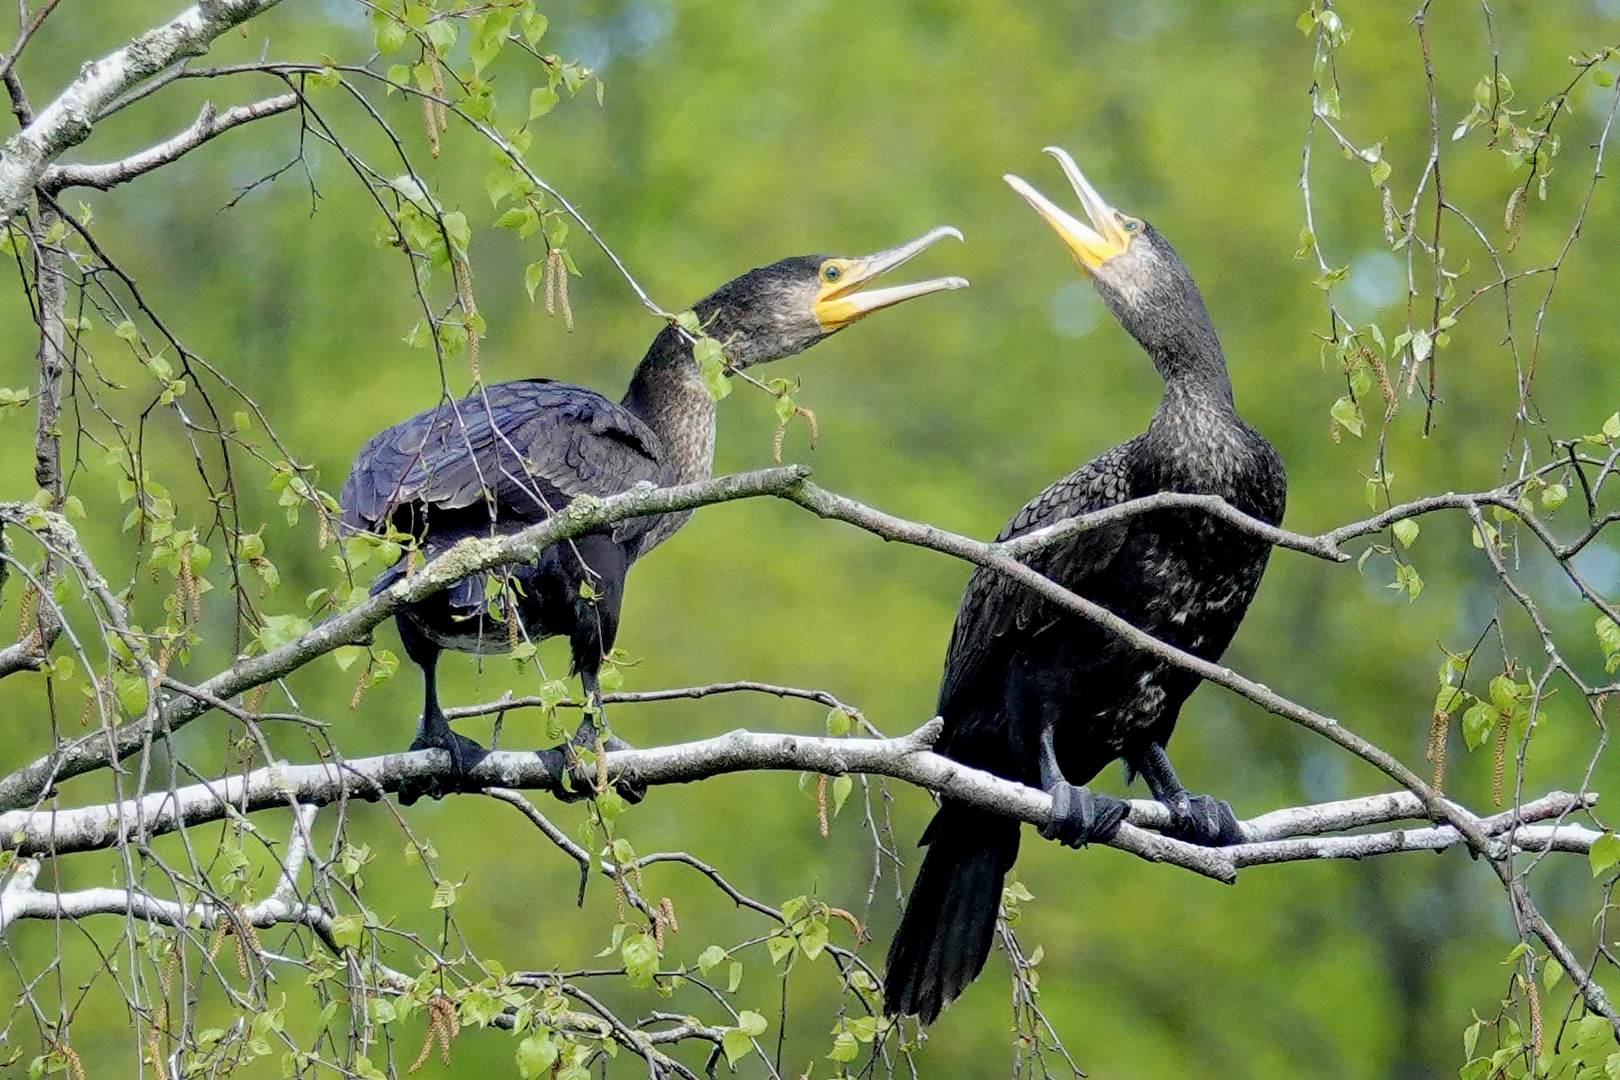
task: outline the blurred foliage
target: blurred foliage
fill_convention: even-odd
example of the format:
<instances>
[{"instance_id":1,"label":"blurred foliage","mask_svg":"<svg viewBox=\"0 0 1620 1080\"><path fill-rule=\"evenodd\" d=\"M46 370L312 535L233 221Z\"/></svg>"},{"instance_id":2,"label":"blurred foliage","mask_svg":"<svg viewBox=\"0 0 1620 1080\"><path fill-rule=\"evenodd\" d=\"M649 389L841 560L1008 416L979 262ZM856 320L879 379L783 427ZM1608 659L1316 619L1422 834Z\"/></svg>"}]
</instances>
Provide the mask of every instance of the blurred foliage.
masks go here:
<instances>
[{"instance_id":1,"label":"blurred foliage","mask_svg":"<svg viewBox=\"0 0 1620 1080\"><path fill-rule=\"evenodd\" d=\"M1597 432L1620 403L1620 207L1612 181L1598 184L1533 345L1529 332L1547 276L1514 283L1517 369L1497 289L1434 340L1427 280L1409 302L1406 255L1385 240L1381 184L1403 210L1431 147L1424 63L1407 5L1347 3L1332 15L1333 121L1374 158L1347 159L1319 129L1312 142L1313 231L1302 243L1301 163L1319 58L1319 17L1272 3L770 0L558 0L544 46L598 71L605 94L536 101L530 164L577 204L662 307L675 312L739 272L793 253L866 253L946 222L969 239L928 253L927 273L963 273L975 287L888 312L765 374L800 378L820 436L792 426L783 456L814 464L817 482L892 512L986 537L1032 492L1145 425L1160 388L1138 348L1102 311L1047 228L998 180L1008 170L1060 191L1042 145L1068 146L1107 197L1171 237L1200 283L1228 352L1240 407L1288 462L1291 528L1320 530L1422 493L1489 487L1557 439ZM1250 870L1230 889L1105 850L1078 853L1030 839L1020 861L1023 943L1043 947L1041 1001L1077 1062L1099 1077L1449 1077L1465 1060L1460 1034L1511 990L1514 929L1494 876L1462 853ZM291 452L333 491L366 436L471 384L470 358L407 344L423 315L404 259L377 241L378 208L331 148L306 139L304 163L241 194L298 152L298 119L289 115L251 125L118 192L69 195L172 328L263 408ZM965 566L759 500L707 510L635 572L619 640L633 689L747 678L827 689L894 734L927 719ZM1421 596L1387 552L1346 568L1280 552L1228 660L1236 668L1349 724L1416 765L1428 746L1438 665L1478 641L1500 609L1498 589L1461 516L1426 518L1399 558L1421 574ZM1616 64L1605 60L1563 100L1558 157L1522 134L1579 70L1569 60L1620 41L1615 0L1551 4L1437 5L1427 13L1446 190L1514 269L1550 263L1586 200ZM617 393L659 324L580 234L529 236L485 195L489 149L452 121L434 159L418 104L379 98L442 208L462 214L484 379L550 375ZM749 774L659 790L616 825L640 852L685 848L771 904L803 894L870 919L863 955L877 966L898 913L892 875L868 898L872 854L853 803L820 837L815 800L788 775ZM576 909L577 870L506 806L468 797L406 811L454 891L459 932L508 969L583 966L607 941L615 897L597 881ZM1229 797L1239 814L1388 788L1373 770L1244 702L1205 687L1184 712L1176 759L1190 787ZM115 995L76 990L95 954L93 934L25 922L9 933L0 1000L41 972L76 1016L73 1045L90 1076L132 1075L129 1021ZM347 757L403 746L420 703L414 674L356 694L356 672L319 661L287 687ZM239 511L280 575L258 602L267 615L308 618L304 595L340 584L309 515L289 525L268 469L249 466ZM367 55L373 30L358 4L288 2L218 45L208 61ZM753 962L742 995L777 1035L786 1000L782 1070L827 1076L838 987L825 965L799 964L785 987ZM614 727L637 745L694 738L733 729L818 731L822 712L801 702L736 696L616 709ZM107 0L53 16L19 66L37 96L170 11L169 3ZM933 1029L918 1063L928 1077L999 1073L1009 1057L1005 962L997 952L987 973ZM88 446L74 483L87 544L152 625L165 618L103 455ZM437 912L385 806L350 807L349 841L375 849L365 872L378 917L433 934ZM213 101L274 92L270 79L175 84L96 133L79 156L102 161L167 135ZM157 408L141 429L147 469L172 498L176 524L219 552L210 509L175 413ZM649 896L671 896L681 920L665 962L692 964L749 918L679 867L649 870ZM1554 699L1524 779L1527 791L1575 785L1601 734ZM777 421L771 397L741 386L723 406L717 473L769 464ZM1321 286L1387 364L1433 359L1437 401L1405 397L1386 427L1373 366L1358 371ZM1579 955L1589 954L1599 887L1575 860L1539 871L1536 893ZM6 768L44 752L54 731L43 677L6 680ZM440 667L447 705L536 690L540 677L500 659L451 658ZM468 1030L418 1075L515 1075L511 1038ZM0 386L32 386L34 335L20 289L0 290ZM0 498L32 498L32 424L25 411L0 410ZM1572 662L1596 675L1605 661L1587 610L1543 567L1547 617L1570 630ZM215 671L241 647L225 602L207 608L184 672ZM1479 809L1491 803L1492 761L1465 751L1459 714L1445 786ZM1486 248L1453 220L1444 237L1459 296L1494 279ZM110 399L135 416L157 391L102 337ZM581 275L566 283L572 331L545 311L545 252L564 243ZM63 888L115 881L116 857L81 855L56 866ZM909 846L931 809L922 793L892 788L897 836ZM1599 540L1580 563L1607 596L1620 591L1620 551ZM199 770L236 760L203 721L184 736ZM500 734L507 747L542 743L540 720L514 712ZM495 102L528 85L502 59L487 74ZM55 726L77 735L79 699L60 688ZM356 143L379 138L317 86ZM277 753L310 760L308 737L275 731ZM633 1014L661 1007L623 988L604 994ZM63 787L76 800L106 798L105 778ZM8 1045L27 1046L34 1020L11 1014ZM1601 761L1591 786L1620 793L1612 762ZM1541 1005L1550 1018L1570 1001L1567 981ZM553 678L567 663L551 642L539 654ZM1534 645L1510 620L1507 653ZM1534 371L1525 409L1515 371Z\"/></svg>"}]
</instances>

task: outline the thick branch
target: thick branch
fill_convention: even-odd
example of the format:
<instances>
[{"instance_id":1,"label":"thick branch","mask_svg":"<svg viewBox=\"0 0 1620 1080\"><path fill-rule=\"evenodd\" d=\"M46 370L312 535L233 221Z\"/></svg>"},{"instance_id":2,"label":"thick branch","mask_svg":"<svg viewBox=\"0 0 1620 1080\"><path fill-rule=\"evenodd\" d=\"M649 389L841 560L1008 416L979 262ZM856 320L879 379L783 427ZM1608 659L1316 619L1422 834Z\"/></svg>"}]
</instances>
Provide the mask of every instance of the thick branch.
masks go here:
<instances>
[{"instance_id":1,"label":"thick branch","mask_svg":"<svg viewBox=\"0 0 1620 1080\"><path fill-rule=\"evenodd\" d=\"M331 915L319 907L297 900L297 886L300 869L307 855L309 832L318 807L299 804L282 861L282 876L272 896L250 906L229 908L200 898L188 904L158 898L134 889L100 888L60 893L35 888L41 865L35 858L19 859L0 889L0 932L17 918L76 919L95 914L119 914L184 929L192 918L207 930L222 922L232 925L242 923L261 928L288 922L309 926L325 937L330 937Z\"/></svg>"},{"instance_id":2,"label":"thick branch","mask_svg":"<svg viewBox=\"0 0 1620 1080\"><path fill-rule=\"evenodd\" d=\"M66 810L15 810L0 814L0 847L28 858L95 850L240 813L287 806L289 800L319 806L345 798L378 799L408 779L448 778L448 757L438 750L311 765L278 764L252 772L117 803ZM1053 801L1045 793L966 766L929 750L940 722L932 721L913 734L896 739L834 738L738 731L693 743L609 753L608 776L632 775L649 786L693 782L733 771L775 770L883 775L909 782L954 800L1040 826L1050 822ZM1424 828L1365 836L1318 838L1321 831L1384 823L1428 814L1423 802L1407 792L1269 813L1243 826L1251 842L1224 849L1201 848L1147 831L1169 825L1169 812L1157 801L1132 800L1130 819L1110 845L1153 862L1167 862L1228 883L1242 866L1321 858L1355 858L1398 851L1443 849L1460 842L1454 827ZM1520 849L1586 851L1601 833L1573 824L1533 827L1525 823L1559 817L1596 799L1555 793L1510 813L1477 820L1482 836L1495 837L1514 828L1513 844ZM534 753L493 752L473 770L468 783L475 787L558 791L559 779Z\"/></svg>"},{"instance_id":3,"label":"thick branch","mask_svg":"<svg viewBox=\"0 0 1620 1080\"><path fill-rule=\"evenodd\" d=\"M135 752L155 736L176 730L213 708L213 704L284 676L340 646L367 643L373 629L401 608L440 591L468 575L503 564L534 561L544 547L631 517L690 509L736 499L779 493L802 481L808 470L797 465L725 477L666 489L640 487L604 500L577 499L552 519L507 537L467 539L413 574L345 612L335 615L299 638L266 653L242 660L197 686L194 696L185 690L158 705L155 718L88 734L0 779L0 808L22 808L35 802L57 781L98 769Z\"/></svg>"},{"instance_id":4,"label":"thick branch","mask_svg":"<svg viewBox=\"0 0 1620 1080\"><path fill-rule=\"evenodd\" d=\"M87 139L92 130L93 120L107 103L160 70L184 58L204 54L216 37L275 6L280 0L204 0L184 10L168 24L141 34L125 46L82 67L77 78L51 102L37 112L34 121L0 146L0 227L7 223L21 210L32 190L58 155Z\"/></svg>"},{"instance_id":5,"label":"thick branch","mask_svg":"<svg viewBox=\"0 0 1620 1080\"><path fill-rule=\"evenodd\" d=\"M806 482L789 489L784 496L822 517L845 521L887 539L931 548L994 570L1022 584L1059 606L1105 628L1137 649L1242 695L1273 714L1289 719L1329 739L1385 773L1422 800L1432 820L1456 824L1474 851L1483 852L1491 849L1472 816L1440 798L1437 792L1392 754L1344 727L1335 719L1313 711L1224 666L1205 660L1149 635L1095 602L1070 592L1024 564L1000 552L997 547L931 526L894 517Z\"/></svg>"},{"instance_id":6,"label":"thick branch","mask_svg":"<svg viewBox=\"0 0 1620 1080\"><path fill-rule=\"evenodd\" d=\"M53 165L45 171L39 182L40 186L53 193L67 187L89 187L106 190L170 163L226 131L254 120L288 111L298 107L299 96L290 92L245 105L237 105L217 114L212 103L205 103L195 121L188 127L170 138L120 160L102 164L75 164Z\"/></svg>"},{"instance_id":7,"label":"thick branch","mask_svg":"<svg viewBox=\"0 0 1620 1080\"><path fill-rule=\"evenodd\" d=\"M38 300L38 375L35 478L39 487L51 493L54 506L59 506L62 495L60 416L66 367L66 340L65 323L66 289L62 249L46 239L48 230L58 219L58 213L42 198L35 245L36 292Z\"/></svg>"}]
</instances>

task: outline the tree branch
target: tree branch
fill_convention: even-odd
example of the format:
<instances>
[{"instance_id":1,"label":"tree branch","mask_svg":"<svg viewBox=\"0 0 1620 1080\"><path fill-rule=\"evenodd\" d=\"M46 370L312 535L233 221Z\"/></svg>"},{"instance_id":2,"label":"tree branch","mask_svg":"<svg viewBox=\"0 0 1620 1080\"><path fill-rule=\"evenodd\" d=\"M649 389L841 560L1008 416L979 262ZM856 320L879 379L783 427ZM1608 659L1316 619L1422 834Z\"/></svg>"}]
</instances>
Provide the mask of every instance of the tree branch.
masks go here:
<instances>
[{"instance_id":1,"label":"tree branch","mask_svg":"<svg viewBox=\"0 0 1620 1080\"><path fill-rule=\"evenodd\" d=\"M782 495L820 516L850 523L887 539L927 547L990 568L1024 585L1060 607L1103 627L1139 650L1228 689L1272 712L1314 731L1376 767L1423 801L1431 819L1455 823L1473 850L1483 853L1490 847L1472 815L1444 799L1394 755L1344 727L1335 719L1311 710L1226 667L1201 658L1151 636L1095 602L1072 593L1017 560L1000 553L995 545L973 540L936 527L896 518L804 481Z\"/></svg>"},{"instance_id":2,"label":"tree branch","mask_svg":"<svg viewBox=\"0 0 1620 1080\"><path fill-rule=\"evenodd\" d=\"M172 162L226 131L251 121L289 111L297 107L300 99L296 93L289 92L244 105L234 106L217 115L212 102L206 102L191 125L170 138L117 161L101 164L73 164L51 165L40 177L39 186L52 193L68 187L88 187L107 190Z\"/></svg>"},{"instance_id":3,"label":"tree branch","mask_svg":"<svg viewBox=\"0 0 1620 1080\"><path fill-rule=\"evenodd\" d=\"M318 806L349 798L376 800L408 780L449 779L448 758L442 751L423 751L312 765L277 764L251 772L115 803L64 810L16 810L0 813L0 849L34 858L100 849L241 813L285 807L289 801ZM769 770L883 775L918 785L944 797L1040 826L1051 822L1052 799L1043 792L964 765L929 750L941 724L935 719L907 736L893 739L819 737L739 731L697 742L608 753L608 777L630 776L650 786L693 782L731 772ZM1249 842L1223 849L1199 847L1147 831L1170 825L1169 810L1154 800L1132 800L1129 820L1109 845L1149 861L1169 863L1228 883L1243 866L1323 858L1357 858L1400 851L1441 850L1460 842L1459 830L1449 826L1324 839L1321 832L1421 817L1429 812L1420 798L1404 792L1272 812L1242 825ZM1507 813L1479 820L1453 804L1455 814L1473 819L1483 837L1494 838L1512 829L1515 849L1586 851L1601 833L1575 824L1529 825L1594 804L1596 797L1554 793ZM497 796L511 803L513 789L559 791L560 779L536 754L498 751L485 758L468 777L469 789L501 788Z\"/></svg>"},{"instance_id":4,"label":"tree branch","mask_svg":"<svg viewBox=\"0 0 1620 1080\"><path fill-rule=\"evenodd\" d=\"M216 37L273 7L281 0L201 0L162 26L150 30L101 59L84 65L76 79L51 102L38 111L32 122L0 146L0 227L9 222L23 207L26 200L55 158L90 135L94 118L106 104L145 79L182 58L204 54Z\"/></svg>"},{"instance_id":5,"label":"tree branch","mask_svg":"<svg viewBox=\"0 0 1620 1080\"><path fill-rule=\"evenodd\" d=\"M139 721L82 736L0 779L0 808L9 809L31 805L60 780L90 772L135 753L153 737L173 732L212 709L214 700L224 700L284 676L340 646L367 643L373 629L403 607L438 592L466 576L506 563L533 562L544 547L631 517L693 509L731 500L779 493L803 480L809 469L789 465L664 489L643 486L603 500L577 499L549 520L507 537L467 539L391 587L348 610L330 618L297 639L265 653L245 659L196 686L197 694L181 688L176 695L161 701L154 681L148 715ZM40 511L26 504L0 504L0 516L24 520ZM71 536L71 527L58 515L46 515L53 526ZM132 647L138 657L143 647L137 640Z\"/></svg>"}]
</instances>

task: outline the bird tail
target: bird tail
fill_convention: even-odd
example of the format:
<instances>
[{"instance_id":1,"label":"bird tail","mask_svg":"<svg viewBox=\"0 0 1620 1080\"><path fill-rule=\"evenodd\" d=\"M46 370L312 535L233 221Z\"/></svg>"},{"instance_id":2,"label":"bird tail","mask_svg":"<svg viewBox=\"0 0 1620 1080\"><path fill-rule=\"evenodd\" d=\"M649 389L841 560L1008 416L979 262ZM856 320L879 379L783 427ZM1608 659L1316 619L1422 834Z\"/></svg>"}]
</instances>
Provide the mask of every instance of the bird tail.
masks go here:
<instances>
[{"instance_id":1,"label":"bird tail","mask_svg":"<svg viewBox=\"0 0 1620 1080\"><path fill-rule=\"evenodd\" d=\"M927 1025L983 970L993 938L1004 878L1016 859L1019 843L1019 821L945 801L920 841L928 848L888 955L883 1007L890 1016L916 1015Z\"/></svg>"}]
</instances>

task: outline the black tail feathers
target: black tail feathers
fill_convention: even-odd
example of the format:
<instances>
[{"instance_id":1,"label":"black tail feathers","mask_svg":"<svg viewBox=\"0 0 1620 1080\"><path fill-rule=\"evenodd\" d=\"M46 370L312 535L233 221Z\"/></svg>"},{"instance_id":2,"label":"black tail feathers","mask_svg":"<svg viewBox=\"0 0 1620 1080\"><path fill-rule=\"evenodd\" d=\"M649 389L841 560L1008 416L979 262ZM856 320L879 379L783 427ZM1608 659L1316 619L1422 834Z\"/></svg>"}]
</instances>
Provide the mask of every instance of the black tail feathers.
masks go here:
<instances>
[{"instance_id":1,"label":"black tail feathers","mask_svg":"<svg viewBox=\"0 0 1620 1080\"><path fill-rule=\"evenodd\" d=\"M888 955L883 1009L891 1016L916 1015L927 1025L982 971L992 942L1004 878L1016 858L1019 842L1018 821L946 801L925 832L922 841L928 848Z\"/></svg>"}]
</instances>

